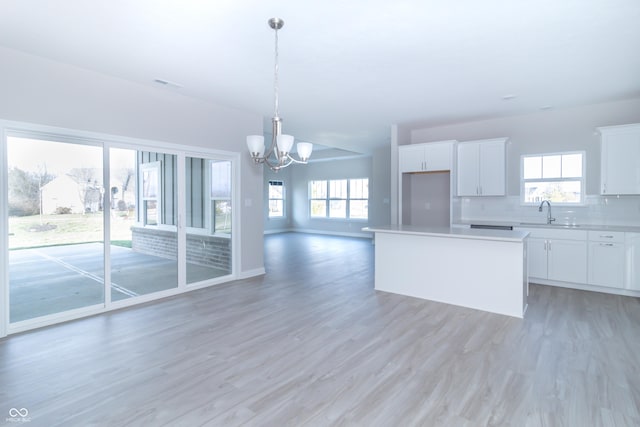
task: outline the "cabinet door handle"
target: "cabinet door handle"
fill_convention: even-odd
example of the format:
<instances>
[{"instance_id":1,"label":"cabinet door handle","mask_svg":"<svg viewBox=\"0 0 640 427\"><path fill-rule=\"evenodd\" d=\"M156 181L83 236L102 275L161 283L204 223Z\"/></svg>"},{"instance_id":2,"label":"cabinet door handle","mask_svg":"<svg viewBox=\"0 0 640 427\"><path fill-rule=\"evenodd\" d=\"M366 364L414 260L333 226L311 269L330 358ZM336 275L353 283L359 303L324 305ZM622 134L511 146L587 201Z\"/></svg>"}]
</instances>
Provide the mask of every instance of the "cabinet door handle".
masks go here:
<instances>
[{"instance_id":1,"label":"cabinet door handle","mask_svg":"<svg viewBox=\"0 0 640 427\"><path fill-rule=\"evenodd\" d=\"M607 186L605 182L603 185L603 193L606 193L607 189Z\"/></svg>"},{"instance_id":2,"label":"cabinet door handle","mask_svg":"<svg viewBox=\"0 0 640 427\"><path fill-rule=\"evenodd\" d=\"M598 237L603 238L614 238L614 236L612 235L601 235Z\"/></svg>"},{"instance_id":3,"label":"cabinet door handle","mask_svg":"<svg viewBox=\"0 0 640 427\"><path fill-rule=\"evenodd\" d=\"M600 246L611 247L615 246L614 245L613 243L600 243Z\"/></svg>"},{"instance_id":4,"label":"cabinet door handle","mask_svg":"<svg viewBox=\"0 0 640 427\"><path fill-rule=\"evenodd\" d=\"M479 194L482 195L483 193L482 186L479 186Z\"/></svg>"},{"instance_id":5,"label":"cabinet door handle","mask_svg":"<svg viewBox=\"0 0 640 427\"><path fill-rule=\"evenodd\" d=\"M551 251L551 242L549 241L547 242L548 246L548 250Z\"/></svg>"}]
</instances>

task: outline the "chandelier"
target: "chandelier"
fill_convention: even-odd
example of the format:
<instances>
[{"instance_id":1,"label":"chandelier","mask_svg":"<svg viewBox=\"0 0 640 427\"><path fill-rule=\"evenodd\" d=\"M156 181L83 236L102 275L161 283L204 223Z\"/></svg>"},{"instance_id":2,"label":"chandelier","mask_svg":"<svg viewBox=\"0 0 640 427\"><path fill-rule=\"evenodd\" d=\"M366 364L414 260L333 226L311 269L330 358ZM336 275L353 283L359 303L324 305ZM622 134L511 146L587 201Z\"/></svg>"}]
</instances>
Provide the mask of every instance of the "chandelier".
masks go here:
<instances>
[{"instance_id":1,"label":"chandelier","mask_svg":"<svg viewBox=\"0 0 640 427\"><path fill-rule=\"evenodd\" d=\"M306 164L312 152L313 144L306 142L300 142L296 144L296 151L299 159L292 157L291 152L295 138L291 135L282 134L282 120L279 116L279 88L278 73L279 69L278 62L278 30L282 28L284 24L284 20L277 18L271 18L268 22L270 27L274 30L275 34L274 99L274 115L272 119L272 139L271 144L265 153L264 135L251 135L247 136L247 145L252 158L256 164L264 163L269 166L272 170L277 171L294 163Z\"/></svg>"}]
</instances>

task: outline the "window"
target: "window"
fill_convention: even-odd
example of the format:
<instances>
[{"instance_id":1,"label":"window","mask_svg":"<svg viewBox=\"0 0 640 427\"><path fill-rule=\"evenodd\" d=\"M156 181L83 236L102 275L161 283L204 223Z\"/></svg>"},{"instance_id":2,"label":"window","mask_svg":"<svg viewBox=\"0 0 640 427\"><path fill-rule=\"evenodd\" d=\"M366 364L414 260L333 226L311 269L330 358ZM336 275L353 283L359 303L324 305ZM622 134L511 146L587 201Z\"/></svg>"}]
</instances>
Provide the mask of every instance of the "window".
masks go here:
<instances>
[{"instance_id":1,"label":"window","mask_svg":"<svg viewBox=\"0 0 640 427\"><path fill-rule=\"evenodd\" d=\"M268 214L269 218L273 218L284 217L284 185L283 181L269 180L268 183L268 188L269 210Z\"/></svg>"},{"instance_id":2,"label":"window","mask_svg":"<svg viewBox=\"0 0 640 427\"><path fill-rule=\"evenodd\" d=\"M140 170L142 186L142 195L143 209L142 216L144 225L150 225L157 226L160 222L160 209L162 205L161 201L160 192L161 185L160 180L161 161L140 164Z\"/></svg>"},{"instance_id":3,"label":"window","mask_svg":"<svg viewBox=\"0 0 640 427\"><path fill-rule=\"evenodd\" d=\"M568 152L562 153L535 155L522 155L521 160L521 201L525 204L537 204L544 200L562 204L580 204L584 202L584 152Z\"/></svg>"},{"instance_id":4,"label":"window","mask_svg":"<svg viewBox=\"0 0 640 427\"><path fill-rule=\"evenodd\" d=\"M309 182L310 216L314 218L358 219L368 219L368 179L363 179L318 180Z\"/></svg>"},{"instance_id":5,"label":"window","mask_svg":"<svg viewBox=\"0 0 640 427\"><path fill-rule=\"evenodd\" d=\"M347 180L329 180L329 218L347 218L347 202L348 198L347 189Z\"/></svg>"},{"instance_id":6,"label":"window","mask_svg":"<svg viewBox=\"0 0 640 427\"><path fill-rule=\"evenodd\" d=\"M368 179L351 179L349 183L350 192L349 205L350 218L357 219L368 219Z\"/></svg>"},{"instance_id":7,"label":"window","mask_svg":"<svg viewBox=\"0 0 640 427\"><path fill-rule=\"evenodd\" d=\"M230 161L211 161L211 184L212 222L212 233L224 233L229 234L231 230L231 163Z\"/></svg>"},{"instance_id":8,"label":"window","mask_svg":"<svg viewBox=\"0 0 640 427\"><path fill-rule=\"evenodd\" d=\"M310 181L310 215L312 218L323 217L327 217L327 181Z\"/></svg>"}]
</instances>

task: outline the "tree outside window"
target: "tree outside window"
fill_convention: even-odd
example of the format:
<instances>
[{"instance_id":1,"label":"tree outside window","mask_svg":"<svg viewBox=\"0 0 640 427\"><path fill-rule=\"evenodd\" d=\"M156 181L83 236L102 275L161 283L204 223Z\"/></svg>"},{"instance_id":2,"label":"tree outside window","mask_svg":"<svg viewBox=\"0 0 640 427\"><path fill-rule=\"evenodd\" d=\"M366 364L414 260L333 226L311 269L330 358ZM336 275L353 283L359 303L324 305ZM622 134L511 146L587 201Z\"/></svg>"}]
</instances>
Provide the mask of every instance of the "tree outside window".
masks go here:
<instances>
[{"instance_id":1,"label":"tree outside window","mask_svg":"<svg viewBox=\"0 0 640 427\"><path fill-rule=\"evenodd\" d=\"M523 204L537 204L544 200L548 200L554 203L565 204L580 204L584 202L584 152L568 152L537 155L524 155L521 159L521 199Z\"/></svg>"},{"instance_id":2,"label":"tree outside window","mask_svg":"<svg viewBox=\"0 0 640 427\"><path fill-rule=\"evenodd\" d=\"M311 181L309 185L310 190L310 216L313 218L322 218L327 217L327 181L322 180L320 181Z\"/></svg>"}]
</instances>

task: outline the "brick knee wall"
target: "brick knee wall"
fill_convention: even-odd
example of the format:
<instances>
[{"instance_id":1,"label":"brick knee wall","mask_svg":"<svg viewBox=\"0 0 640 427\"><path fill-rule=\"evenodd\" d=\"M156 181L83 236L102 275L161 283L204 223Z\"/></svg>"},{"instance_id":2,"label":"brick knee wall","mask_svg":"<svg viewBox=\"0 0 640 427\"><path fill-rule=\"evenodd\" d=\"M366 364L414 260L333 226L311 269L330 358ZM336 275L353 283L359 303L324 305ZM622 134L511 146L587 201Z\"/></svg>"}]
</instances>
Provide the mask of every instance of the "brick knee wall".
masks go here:
<instances>
[{"instance_id":1,"label":"brick knee wall","mask_svg":"<svg viewBox=\"0 0 640 427\"><path fill-rule=\"evenodd\" d=\"M231 273L231 238L206 235L187 234L187 260L189 263L221 269ZM132 249L137 252L155 256L167 259L176 259L177 247L177 235L175 231L153 229L133 226L132 229Z\"/></svg>"}]
</instances>

